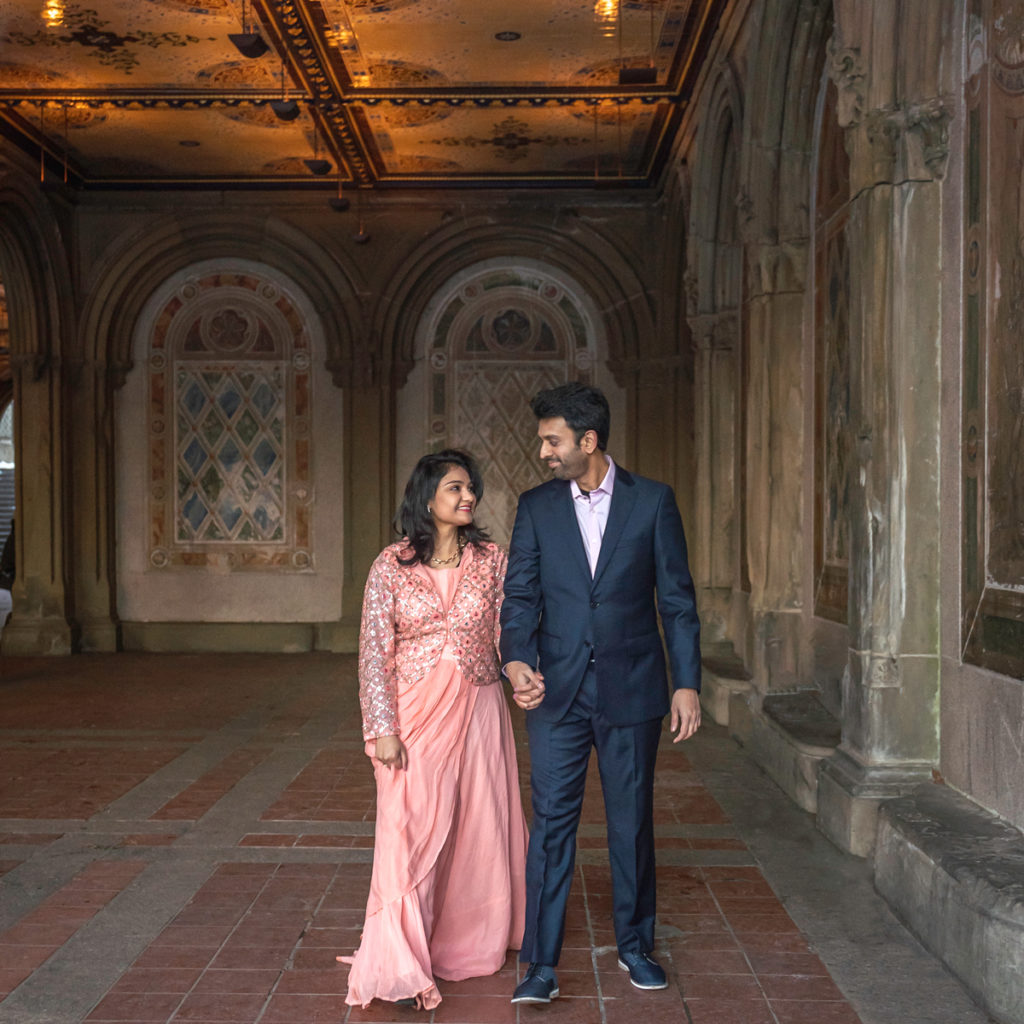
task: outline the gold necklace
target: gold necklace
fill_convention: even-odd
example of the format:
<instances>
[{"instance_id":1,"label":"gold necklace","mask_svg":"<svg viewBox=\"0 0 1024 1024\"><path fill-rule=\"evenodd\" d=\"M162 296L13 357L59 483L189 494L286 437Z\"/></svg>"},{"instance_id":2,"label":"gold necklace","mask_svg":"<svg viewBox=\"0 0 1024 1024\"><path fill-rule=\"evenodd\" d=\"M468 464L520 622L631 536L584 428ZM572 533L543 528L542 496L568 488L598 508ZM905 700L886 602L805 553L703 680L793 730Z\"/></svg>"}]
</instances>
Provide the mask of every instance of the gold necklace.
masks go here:
<instances>
[{"instance_id":1,"label":"gold necklace","mask_svg":"<svg viewBox=\"0 0 1024 1024\"><path fill-rule=\"evenodd\" d=\"M430 561L432 565L440 566L456 564L461 557L464 548L465 542L461 537L457 543L457 547L455 552L447 558L442 559L437 557L431 557Z\"/></svg>"}]
</instances>

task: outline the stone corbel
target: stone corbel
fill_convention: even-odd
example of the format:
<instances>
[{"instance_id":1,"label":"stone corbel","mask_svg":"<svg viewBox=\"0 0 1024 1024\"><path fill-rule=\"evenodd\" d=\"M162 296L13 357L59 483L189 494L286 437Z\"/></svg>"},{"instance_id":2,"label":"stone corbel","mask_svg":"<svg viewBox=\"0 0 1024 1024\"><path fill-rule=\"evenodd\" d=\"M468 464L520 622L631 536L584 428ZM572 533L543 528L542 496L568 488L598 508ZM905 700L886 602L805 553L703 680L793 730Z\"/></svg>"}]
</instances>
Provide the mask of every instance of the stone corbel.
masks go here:
<instances>
[{"instance_id":1,"label":"stone corbel","mask_svg":"<svg viewBox=\"0 0 1024 1024\"><path fill-rule=\"evenodd\" d=\"M735 350L738 340L738 326L736 314L731 311L719 315L713 327L711 334L711 347L716 350Z\"/></svg>"},{"instance_id":2,"label":"stone corbel","mask_svg":"<svg viewBox=\"0 0 1024 1024\"><path fill-rule=\"evenodd\" d=\"M107 365L106 370L110 384L114 390L118 390L125 385L127 374L134 368L134 361L130 359L124 360L112 361Z\"/></svg>"},{"instance_id":3,"label":"stone corbel","mask_svg":"<svg viewBox=\"0 0 1024 1024\"><path fill-rule=\"evenodd\" d=\"M838 96L837 113L840 126L846 128L859 124L864 117L865 97L865 81L866 77L859 49L853 48L839 48L834 39L829 42L829 76L837 88Z\"/></svg>"},{"instance_id":4,"label":"stone corbel","mask_svg":"<svg viewBox=\"0 0 1024 1024\"><path fill-rule=\"evenodd\" d=\"M325 367L331 374L333 383L337 388L354 389L364 389L378 387L382 385L382 370L380 362L372 352L360 349L343 358L328 358L325 362ZM396 365L392 367L392 375L396 382L396 387L400 387L411 368L403 364L400 368Z\"/></svg>"},{"instance_id":5,"label":"stone corbel","mask_svg":"<svg viewBox=\"0 0 1024 1024\"><path fill-rule=\"evenodd\" d=\"M34 382L41 379L49 364L46 353L34 352L28 353L12 352L9 357L12 368L27 373Z\"/></svg>"},{"instance_id":6,"label":"stone corbel","mask_svg":"<svg viewBox=\"0 0 1024 1024\"><path fill-rule=\"evenodd\" d=\"M875 180L899 181L908 178L932 178L940 181L945 173L949 152L948 127L951 115L942 100L935 98L924 103L904 108L877 109L868 113L864 120L865 135L868 143L873 176Z\"/></svg>"},{"instance_id":7,"label":"stone corbel","mask_svg":"<svg viewBox=\"0 0 1024 1024\"><path fill-rule=\"evenodd\" d=\"M748 247L748 266L752 281L756 281L761 295L803 291L806 281L807 259L807 242L789 242L777 244L766 244Z\"/></svg>"},{"instance_id":8,"label":"stone corbel","mask_svg":"<svg viewBox=\"0 0 1024 1024\"><path fill-rule=\"evenodd\" d=\"M941 99L933 99L923 104L910 108L906 115L906 129L920 139L923 162L935 179L940 180L944 177L949 153L949 131L950 114Z\"/></svg>"}]
</instances>

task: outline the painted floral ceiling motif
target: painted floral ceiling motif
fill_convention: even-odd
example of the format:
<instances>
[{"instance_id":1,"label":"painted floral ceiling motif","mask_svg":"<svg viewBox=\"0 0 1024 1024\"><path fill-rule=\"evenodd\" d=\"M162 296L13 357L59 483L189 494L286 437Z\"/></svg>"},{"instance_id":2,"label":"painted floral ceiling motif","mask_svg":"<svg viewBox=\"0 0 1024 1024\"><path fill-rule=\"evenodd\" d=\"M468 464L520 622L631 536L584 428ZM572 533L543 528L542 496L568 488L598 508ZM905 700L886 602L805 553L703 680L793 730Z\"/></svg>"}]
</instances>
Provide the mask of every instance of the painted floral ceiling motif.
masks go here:
<instances>
[{"instance_id":1,"label":"painted floral ceiling motif","mask_svg":"<svg viewBox=\"0 0 1024 1024\"><path fill-rule=\"evenodd\" d=\"M514 5L496 0L19 0L5 0L0 18L0 129L42 160L45 170L81 187L123 187L206 183L220 187L276 184L293 187L456 185L647 185L657 176L726 0L522 0Z\"/></svg>"}]
</instances>

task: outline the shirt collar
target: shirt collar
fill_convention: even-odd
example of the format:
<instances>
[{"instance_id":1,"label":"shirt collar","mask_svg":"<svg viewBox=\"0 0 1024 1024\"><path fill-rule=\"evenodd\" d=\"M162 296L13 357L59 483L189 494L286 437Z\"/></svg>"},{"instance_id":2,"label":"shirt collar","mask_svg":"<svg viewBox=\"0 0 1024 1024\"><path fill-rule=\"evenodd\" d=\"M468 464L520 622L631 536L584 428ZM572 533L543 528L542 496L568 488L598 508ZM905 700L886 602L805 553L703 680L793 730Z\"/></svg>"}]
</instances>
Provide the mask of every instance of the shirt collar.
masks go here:
<instances>
[{"instance_id":1,"label":"shirt collar","mask_svg":"<svg viewBox=\"0 0 1024 1024\"><path fill-rule=\"evenodd\" d=\"M615 464L612 458L606 455L608 466L606 473L600 485L589 493L593 496L605 496L611 497L614 486L616 470ZM573 500L585 498L576 480L571 480L570 484ZM585 500L595 500L591 497Z\"/></svg>"}]
</instances>

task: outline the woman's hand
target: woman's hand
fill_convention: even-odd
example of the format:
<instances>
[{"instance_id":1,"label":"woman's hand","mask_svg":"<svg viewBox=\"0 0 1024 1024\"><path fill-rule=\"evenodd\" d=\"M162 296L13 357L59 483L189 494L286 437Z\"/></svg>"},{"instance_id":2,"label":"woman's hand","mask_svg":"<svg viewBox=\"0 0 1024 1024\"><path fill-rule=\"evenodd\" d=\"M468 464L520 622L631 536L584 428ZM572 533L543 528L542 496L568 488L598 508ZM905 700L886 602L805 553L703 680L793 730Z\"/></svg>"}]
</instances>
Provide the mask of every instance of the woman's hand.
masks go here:
<instances>
[{"instance_id":1,"label":"woman's hand","mask_svg":"<svg viewBox=\"0 0 1024 1024\"><path fill-rule=\"evenodd\" d=\"M374 757L390 769L398 768L403 770L407 767L408 759L406 749L397 735L391 735L376 738Z\"/></svg>"}]
</instances>

